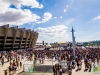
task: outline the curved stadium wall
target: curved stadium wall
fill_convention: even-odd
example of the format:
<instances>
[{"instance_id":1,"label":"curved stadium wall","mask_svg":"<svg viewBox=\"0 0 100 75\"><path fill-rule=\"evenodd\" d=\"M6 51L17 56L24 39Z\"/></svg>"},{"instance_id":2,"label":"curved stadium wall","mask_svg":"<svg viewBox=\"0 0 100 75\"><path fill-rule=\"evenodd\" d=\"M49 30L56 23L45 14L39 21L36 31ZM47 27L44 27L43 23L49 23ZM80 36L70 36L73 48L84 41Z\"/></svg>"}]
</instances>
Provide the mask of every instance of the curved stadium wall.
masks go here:
<instances>
[{"instance_id":1,"label":"curved stadium wall","mask_svg":"<svg viewBox=\"0 0 100 75\"><path fill-rule=\"evenodd\" d=\"M29 30L31 29L25 30L25 28L18 28L18 26L14 27L9 27L9 23L8 25L0 26L0 51L4 51L15 50L20 49L33 48L36 43L37 39L39 34L36 32Z\"/></svg>"}]
</instances>

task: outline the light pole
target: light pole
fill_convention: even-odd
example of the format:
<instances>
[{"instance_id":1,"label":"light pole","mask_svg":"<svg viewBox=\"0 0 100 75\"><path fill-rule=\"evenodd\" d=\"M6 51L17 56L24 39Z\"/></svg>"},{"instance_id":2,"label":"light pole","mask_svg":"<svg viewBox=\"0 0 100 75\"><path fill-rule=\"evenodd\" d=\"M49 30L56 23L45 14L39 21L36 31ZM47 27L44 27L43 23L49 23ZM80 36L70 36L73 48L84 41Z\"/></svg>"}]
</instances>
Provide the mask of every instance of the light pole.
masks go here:
<instances>
[{"instance_id":1,"label":"light pole","mask_svg":"<svg viewBox=\"0 0 100 75\"><path fill-rule=\"evenodd\" d=\"M73 53L75 57L75 49L76 47L74 34L75 31L74 30L72 26L72 32L71 30L72 34L72 38L73 44L72 42L73 46Z\"/></svg>"}]
</instances>

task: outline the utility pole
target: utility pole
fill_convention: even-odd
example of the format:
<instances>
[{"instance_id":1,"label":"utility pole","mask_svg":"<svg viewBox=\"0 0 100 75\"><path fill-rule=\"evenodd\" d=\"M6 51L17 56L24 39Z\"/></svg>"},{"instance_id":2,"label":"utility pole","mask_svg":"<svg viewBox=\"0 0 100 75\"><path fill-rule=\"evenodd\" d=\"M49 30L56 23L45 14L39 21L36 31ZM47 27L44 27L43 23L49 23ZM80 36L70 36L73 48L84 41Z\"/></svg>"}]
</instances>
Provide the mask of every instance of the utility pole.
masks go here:
<instances>
[{"instance_id":1,"label":"utility pole","mask_svg":"<svg viewBox=\"0 0 100 75\"><path fill-rule=\"evenodd\" d=\"M75 40L74 32L75 32L72 26L72 32L71 30L72 34L72 38L73 44L72 42L73 48L73 53L75 57L76 44L74 43L76 43Z\"/></svg>"}]
</instances>

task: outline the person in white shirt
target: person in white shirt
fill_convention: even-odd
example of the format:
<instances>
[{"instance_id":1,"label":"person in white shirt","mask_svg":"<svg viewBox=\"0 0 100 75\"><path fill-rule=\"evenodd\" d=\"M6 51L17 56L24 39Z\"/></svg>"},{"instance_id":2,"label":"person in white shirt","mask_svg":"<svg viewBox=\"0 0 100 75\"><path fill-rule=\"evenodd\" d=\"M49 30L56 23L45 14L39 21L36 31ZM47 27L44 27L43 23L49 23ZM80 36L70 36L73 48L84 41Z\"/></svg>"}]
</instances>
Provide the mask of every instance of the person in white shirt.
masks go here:
<instances>
[{"instance_id":1,"label":"person in white shirt","mask_svg":"<svg viewBox=\"0 0 100 75\"><path fill-rule=\"evenodd\" d=\"M59 65L59 75L62 75L62 67L63 66Z\"/></svg>"}]
</instances>

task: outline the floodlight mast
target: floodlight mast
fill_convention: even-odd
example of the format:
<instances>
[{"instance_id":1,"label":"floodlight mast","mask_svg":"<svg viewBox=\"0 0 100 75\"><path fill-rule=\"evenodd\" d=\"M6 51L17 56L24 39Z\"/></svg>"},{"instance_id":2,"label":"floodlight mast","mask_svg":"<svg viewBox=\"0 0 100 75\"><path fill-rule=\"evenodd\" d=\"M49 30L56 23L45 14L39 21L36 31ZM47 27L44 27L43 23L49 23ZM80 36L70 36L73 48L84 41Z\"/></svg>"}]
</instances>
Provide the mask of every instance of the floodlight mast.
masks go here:
<instances>
[{"instance_id":1,"label":"floodlight mast","mask_svg":"<svg viewBox=\"0 0 100 75\"><path fill-rule=\"evenodd\" d=\"M75 39L74 32L75 32L72 26L72 32L71 30L72 34L72 44L73 48L72 46L73 50L73 54L75 58L75 54L76 46L75 42L76 44Z\"/></svg>"}]
</instances>

